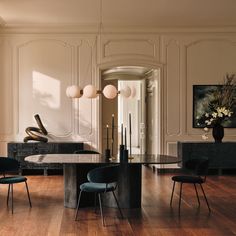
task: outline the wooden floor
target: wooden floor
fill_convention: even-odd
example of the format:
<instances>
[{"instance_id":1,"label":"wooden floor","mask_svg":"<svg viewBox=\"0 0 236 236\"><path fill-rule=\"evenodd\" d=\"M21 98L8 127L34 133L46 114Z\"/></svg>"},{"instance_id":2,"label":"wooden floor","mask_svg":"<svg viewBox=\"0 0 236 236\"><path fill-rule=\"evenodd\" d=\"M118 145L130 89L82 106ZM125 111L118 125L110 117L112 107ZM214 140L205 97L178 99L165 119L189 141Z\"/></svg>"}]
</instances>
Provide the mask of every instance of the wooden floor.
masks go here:
<instances>
[{"instance_id":1,"label":"wooden floor","mask_svg":"<svg viewBox=\"0 0 236 236\"><path fill-rule=\"evenodd\" d=\"M201 206L199 210L194 189L192 185L183 187L183 198L181 212L181 217L178 216L178 191L174 196L173 208L170 208L169 202L172 188L171 174L159 174L153 173L151 169L147 167L143 167L143 182L142 209L124 210L125 219L118 219L119 215L116 209L108 208L105 209L106 222L107 226L103 227L101 223L101 219L99 214L95 214L93 209L82 209L79 213L79 221L75 222L74 217L75 210L71 209L67 209L63 207L63 176L28 176L28 180L33 206L31 210L29 207L26 194L24 184L16 184L14 189L15 203L15 211L13 215L6 205L7 186L0 186L0 236L45 235L57 236L55 235L79 235L83 236L90 235L123 235L127 236L132 235L185 236L198 235L225 236L236 235L236 176L210 176L204 186L213 212L210 215L203 198L201 196ZM177 185L176 190L180 190Z\"/></svg>"}]
</instances>

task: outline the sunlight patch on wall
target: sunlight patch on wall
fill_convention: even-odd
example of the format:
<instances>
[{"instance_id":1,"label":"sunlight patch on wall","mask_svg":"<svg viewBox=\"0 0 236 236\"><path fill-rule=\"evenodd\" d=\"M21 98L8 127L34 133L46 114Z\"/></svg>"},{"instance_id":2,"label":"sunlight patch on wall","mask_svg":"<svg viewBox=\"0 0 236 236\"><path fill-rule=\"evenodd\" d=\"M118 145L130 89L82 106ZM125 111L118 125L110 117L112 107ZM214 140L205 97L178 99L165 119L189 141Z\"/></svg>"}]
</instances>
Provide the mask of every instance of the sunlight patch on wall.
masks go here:
<instances>
[{"instance_id":1,"label":"sunlight patch on wall","mask_svg":"<svg viewBox=\"0 0 236 236\"><path fill-rule=\"evenodd\" d=\"M39 100L39 103L44 106L47 106L53 109L59 109L60 107L60 81L57 79L51 77L42 73L35 71L34 70L32 74L33 82L33 97L35 100Z\"/></svg>"}]
</instances>

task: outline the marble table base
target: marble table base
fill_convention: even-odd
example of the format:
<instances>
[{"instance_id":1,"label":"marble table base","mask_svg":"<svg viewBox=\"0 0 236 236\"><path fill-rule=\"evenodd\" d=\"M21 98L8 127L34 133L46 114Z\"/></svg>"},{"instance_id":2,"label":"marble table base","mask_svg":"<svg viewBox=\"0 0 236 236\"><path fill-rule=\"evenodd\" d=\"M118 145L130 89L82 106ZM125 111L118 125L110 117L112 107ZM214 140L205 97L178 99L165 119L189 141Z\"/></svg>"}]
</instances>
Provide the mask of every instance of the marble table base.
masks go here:
<instances>
[{"instance_id":1,"label":"marble table base","mask_svg":"<svg viewBox=\"0 0 236 236\"><path fill-rule=\"evenodd\" d=\"M121 208L141 208L141 181L142 177L141 172L141 164L128 165L122 162L119 175L118 187L116 191L116 194ZM64 164L64 206L70 208L76 208L77 204L77 201L80 189L79 190L79 185L87 181L87 175L88 171L102 165L96 164ZM83 193L81 197L81 207L92 206L94 205L94 194L90 193ZM108 193L103 195L103 205L110 207L116 207L112 194Z\"/></svg>"}]
</instances>

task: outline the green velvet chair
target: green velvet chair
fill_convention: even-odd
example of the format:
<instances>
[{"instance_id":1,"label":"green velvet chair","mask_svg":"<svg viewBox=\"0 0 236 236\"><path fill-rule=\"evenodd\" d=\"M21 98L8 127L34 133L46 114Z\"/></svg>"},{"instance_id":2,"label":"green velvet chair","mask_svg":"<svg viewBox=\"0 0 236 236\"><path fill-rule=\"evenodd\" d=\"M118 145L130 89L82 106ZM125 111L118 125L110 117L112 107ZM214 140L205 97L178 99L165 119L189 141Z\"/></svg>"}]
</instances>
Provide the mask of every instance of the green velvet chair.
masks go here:
<instances>
[{"instance_id":1,"label":"green velvet chair","mask_svg":"<svg viewBox=\"0 0 236 236\"><path fill-rule=\"evenodd\" d=\"M11 197L12 213L13 215L13 185L15 184L24 182L26 187L30 207L32 207L29 191L27 183L27 178L23 176L15 175L11 175L7 176L6 174L18 172L19 168L19 163L17 160L10 158L0 157L0 174L2 174L4 176L0 178L0 184L8 184L7 207L9 202L9 196L11 191Z\"/></svg>"},{"instance_id":2,"label":"green velvet chair","mask_svg":"<svg viewBox=\"0 0 236 236\"><path fill-rule=\"evenodd\" d=\"M191 159L185 162L185 168L191 172L191 175L181 175L173 176L172 179L174 181L172 191L170 203L171 207L172 205L173 195L175 187L176 182L180 183L179 205L179 214L180 212L181 201L182 195L182 185L185 184L193 184L195 189L196 194L199 206L200 206L200 202L198 193L197 189L197 185L199 185L201 189L205 199L205 200L210 213L212 211L211 210L205 193L202 184L206 182L206 178L208 171L209 161L210 160L202 158L198 158L200 159Z\"/></svg>"},{"instance_id":3,"label":"green velvet chair","mask_svg":"<svg viewBox=\"0 0 236 236\"><path fill-rule=\"evenodd\" d=\"M103 207L102 203L101 194L105 194L109 192L112 192L114 198L120 213L122 219L123 215L121 210L116 196L114 191L115 191L117 187L118 175L120 166L118 165L113 166L109 166L99 167L92 170L88 172L87 177L87 178L89 182L84 183L80 185L80 190L77 207L76 211L75 220L77 220L80 201L82 193L85 192L94 193L98 195L101 215L103 226L105 226L105 222L103 214Z\"/></svg>"}]
</instances>

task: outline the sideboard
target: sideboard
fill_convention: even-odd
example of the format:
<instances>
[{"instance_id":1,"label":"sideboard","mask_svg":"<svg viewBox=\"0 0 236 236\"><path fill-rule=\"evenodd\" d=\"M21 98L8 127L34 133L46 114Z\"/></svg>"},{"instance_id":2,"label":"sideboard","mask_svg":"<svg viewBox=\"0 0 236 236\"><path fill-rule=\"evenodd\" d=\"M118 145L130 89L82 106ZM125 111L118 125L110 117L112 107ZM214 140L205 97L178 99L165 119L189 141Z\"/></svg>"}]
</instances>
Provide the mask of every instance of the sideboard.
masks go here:
<instances>
[{"instance_id":1,"label":"sideboard","mask_svg":"<svg viewBox=\"0 0 236 236\"><path fill-rule=\"evenodd\" d=\"M66 154L75 153L73 152L77 150L81 150L85 149L83 143L75 142L50 142L46 143L40 142L30 142L26 143L22 142L9 142L7 146L8 150L8 157L14 158L15 159L19 161L20 165L20 173L21 175L24 170L42 170L44 171L44 175L48 175L48 170L62 170L62 165L60 164L40 164L40 165L27 162L23 161L26 156L40 154L55 154L59 153L62 154Z\"/></svg>"},{"instance_id":2,"label":"sideboard","mask_svg":"<svg viewBox=\"0 0 236 236\"><path fill-rule=\"evenodd\" d=\"M180 164L184 169L185 165L185 162L190 159L197 158L205 157L209 159L209 169L217 169L219 174L222 174L222 171L231 169L235 169L236 171L236 142L225 142L221 143L205 142L178 142L178 157L182 159L182 163Z\"/></svg>"}]
</instances>

